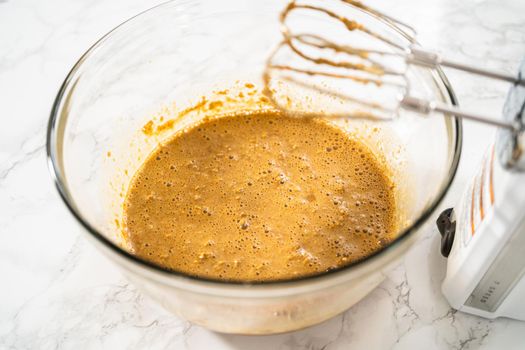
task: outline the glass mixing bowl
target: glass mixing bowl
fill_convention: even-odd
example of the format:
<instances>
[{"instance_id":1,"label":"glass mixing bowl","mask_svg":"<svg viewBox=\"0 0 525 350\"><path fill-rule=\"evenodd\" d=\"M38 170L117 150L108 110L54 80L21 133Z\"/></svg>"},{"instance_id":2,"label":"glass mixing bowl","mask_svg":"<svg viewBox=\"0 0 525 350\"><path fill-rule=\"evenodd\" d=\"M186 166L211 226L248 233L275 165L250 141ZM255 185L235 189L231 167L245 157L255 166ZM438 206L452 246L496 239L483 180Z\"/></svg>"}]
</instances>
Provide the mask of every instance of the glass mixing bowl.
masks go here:
<instances>
[{"instance_id":1,"label":"glass mixing bowl","mask_svg":"<svg viewBox=\"0 0 525 350\"><path fill-rule=\"evenodd\" d=\"M440 116L424 118L404 113L393 123L380 123L378 135L370 141L398 171L396 181L399 188L398 201L403 209L404 223L395 241L367 258L344 267L318 275L286 281L249 284L203 279L164 269L134 256L119 234L117 215L130 179L140 162L155 146L160 139L141 139L141 128L153 115L174 102L183 106L212 90L245 81L260 85L265 58L280 38L277 16L283 5L281 1L190 0L168 2L145 12L124 23L101 39L82 56L67 77L58 94L49 121L47 148L51 172L61 196L87 237L115 263L132 282L171 311L192 322L220 332L248 334L267 334L294 330L318 323L344 311L361 299L381 282L388 271L397 264L417 238L417 231L431 215L448 189L457 168L461 147L461 124L457 118ZM454 104L454 95L441 71L411 68L408 73L413 88L431 98ZM391 24L362 11L362 19L389 37L408 43L411 38ZM341 127L378 131L365 122L349 122ZM174 131L189 123L182 120L175 125ZM308 25L309 17L305 15L304 24Z\"/></svg>"}]
</instances>

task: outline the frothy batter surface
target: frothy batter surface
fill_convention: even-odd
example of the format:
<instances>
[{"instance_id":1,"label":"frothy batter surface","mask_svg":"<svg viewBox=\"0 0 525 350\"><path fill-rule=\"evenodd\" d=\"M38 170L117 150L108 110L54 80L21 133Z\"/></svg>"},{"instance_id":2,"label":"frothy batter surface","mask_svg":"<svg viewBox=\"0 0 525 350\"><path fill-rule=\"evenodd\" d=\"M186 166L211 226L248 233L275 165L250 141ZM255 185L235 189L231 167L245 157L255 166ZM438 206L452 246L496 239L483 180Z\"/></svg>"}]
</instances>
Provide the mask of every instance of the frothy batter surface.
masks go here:
<instances>
[{"instance_id":1,"label":"frothy batter surface","mask_svg":"<svg viewBox=\"0 0 525 350\"><path fill-rule=\"evenodd\" d=\"M279 280L314 274L345 265L369 254L389 241L395 230L395 209L393 186L387 175L387 170L361 142L350 138L345 132L321 120L289 118L277 112L261 112L234 115L206 121L178 134L153 152L133 178L124 206L124 227L136 255L164 267L193 275L218 279L244 281Z\"/></svg>"}]
</instances>

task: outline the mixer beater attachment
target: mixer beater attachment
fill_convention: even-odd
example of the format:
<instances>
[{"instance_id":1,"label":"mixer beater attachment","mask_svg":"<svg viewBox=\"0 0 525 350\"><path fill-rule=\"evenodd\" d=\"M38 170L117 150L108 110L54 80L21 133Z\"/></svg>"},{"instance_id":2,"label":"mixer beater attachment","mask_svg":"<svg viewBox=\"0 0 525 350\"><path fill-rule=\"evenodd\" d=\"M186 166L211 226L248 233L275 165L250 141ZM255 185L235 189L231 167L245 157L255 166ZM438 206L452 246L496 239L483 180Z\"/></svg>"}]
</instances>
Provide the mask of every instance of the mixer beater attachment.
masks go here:
<instances>
[{"instance_id":1,"label":"mixer beater attachment","mask_svg":"<svg viewBox=\"0 0 525 350\"><path fill-rule=\"evenodd\" d=\"M522 131L525 127L518 121L504 121L461 110L457 108L415 93L411 89L411 68L416 67L436 68L443 66L511 83L518 86L525 86L524 79L451 61L434 52L418 46L415 41L416 31L408 25L356 0L310 0L306 2L291 1L280 15L282 41L269 57L263 77L265 84L265 92L278 108L306 116L314 116L321 112L328 117L339 118L360 118L378 120L392 120L399 114L399 108L425 114L437 112L485 123L515 132ZM317 24L315 29L305 26L300 16L306 16ZM326 109L312 110L312 92L316 93L314 98ZM401 35L394 36L385 29L393 26L400 29ZM281 82L287 82L288 90ZM292 94L297 98L291 99Z\"/></svg>"}]
</instances>

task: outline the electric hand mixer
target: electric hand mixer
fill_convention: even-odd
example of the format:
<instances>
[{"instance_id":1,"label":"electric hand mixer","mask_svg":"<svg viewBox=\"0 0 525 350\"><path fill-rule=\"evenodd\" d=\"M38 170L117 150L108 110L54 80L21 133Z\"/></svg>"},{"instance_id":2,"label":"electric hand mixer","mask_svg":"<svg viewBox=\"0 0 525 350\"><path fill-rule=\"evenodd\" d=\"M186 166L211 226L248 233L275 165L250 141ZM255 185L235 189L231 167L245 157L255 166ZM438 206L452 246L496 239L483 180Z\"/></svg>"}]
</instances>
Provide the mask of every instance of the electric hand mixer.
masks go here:
<instances>
[{"instance_id":1,"label":"electric hand mixer","mask_svg":"<svg viewBox=\"0 0 525 350\"><path fill-rule=\"evenodd\" d=\"M525 320L525 305L521 302L525 296L525 255L521 252L525 242L525 60L521 66L518 76L513 76L452 61L415 44L416 31L408 25L356 0L344 0L322 1L310 0L305 2L293 1L280 14L282 42L270 55L263 77L266 94L277 108L303 116L317 115L300 109L285 95L279 96L272 83L277 80L285 81L301 89L337 99L337 108L322 113L329 118L357 118L383 121L395 120L400 109L410 110L423 115L430 115L434 112L488 124L500 128L494 145L490 148L479 171L456 208L445 211L437 221L442 237L442 254L448 258L447 275L443 284L443 292L454 308L489 318L504 316ZM512 83L503 112L503 118L493 118L418 96L411 88L407 74L409 66L421 66L429 68L447 67L490 78ZM359 19L363 12L401 28L412 39L405 43L399 43L372 28L366 28ZM320 17L319 28L301 28L300 20L294 19L294 14ZM499 162L494 161L496 151Z\"/></svg>"}]
</instances>

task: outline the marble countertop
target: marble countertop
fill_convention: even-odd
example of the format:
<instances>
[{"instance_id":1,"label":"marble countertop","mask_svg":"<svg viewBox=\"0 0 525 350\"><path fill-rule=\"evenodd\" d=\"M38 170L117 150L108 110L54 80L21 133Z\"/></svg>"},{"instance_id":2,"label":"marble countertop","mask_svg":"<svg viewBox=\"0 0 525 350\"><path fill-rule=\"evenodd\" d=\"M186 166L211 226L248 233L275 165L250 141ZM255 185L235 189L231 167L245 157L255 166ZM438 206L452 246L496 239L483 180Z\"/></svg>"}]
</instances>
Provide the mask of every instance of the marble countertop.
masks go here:
<instances>
[{"instance_id":1,"label":"marble countertop","mask_svg":"<svg viewBox=\"0 0 525 350\"><path fill-rule=\"evenodd\" d=\"M525 323L506 319L488 320L453 311L439 292L447 261L439 255L439 242L436 230L430 226L399 267L390 273L382 285L345 313L317 326L301 331L279 335L256 337L217 334L193 325L166 312L124 279L117 269L81 236L77 225L60 200L48 175L45 153L45 131L50 108L60 84L76 60L96 39L127 18L163 0L125 0L0 0L0 198L0 349L140 348L235 349L420 349L525 349ZM388 11L418 28L420 41L426 46L437 49L454 59L483 65L512 73L525 52L525 2L518 0L400 0L381 3ZM498 115L506 92L505 84L487 81L460 73L446 71L462 106ZM494 132L490 128L465 122L464 148L459 173L442 207L453 206Z\"/></svg>"}]
</instances>

